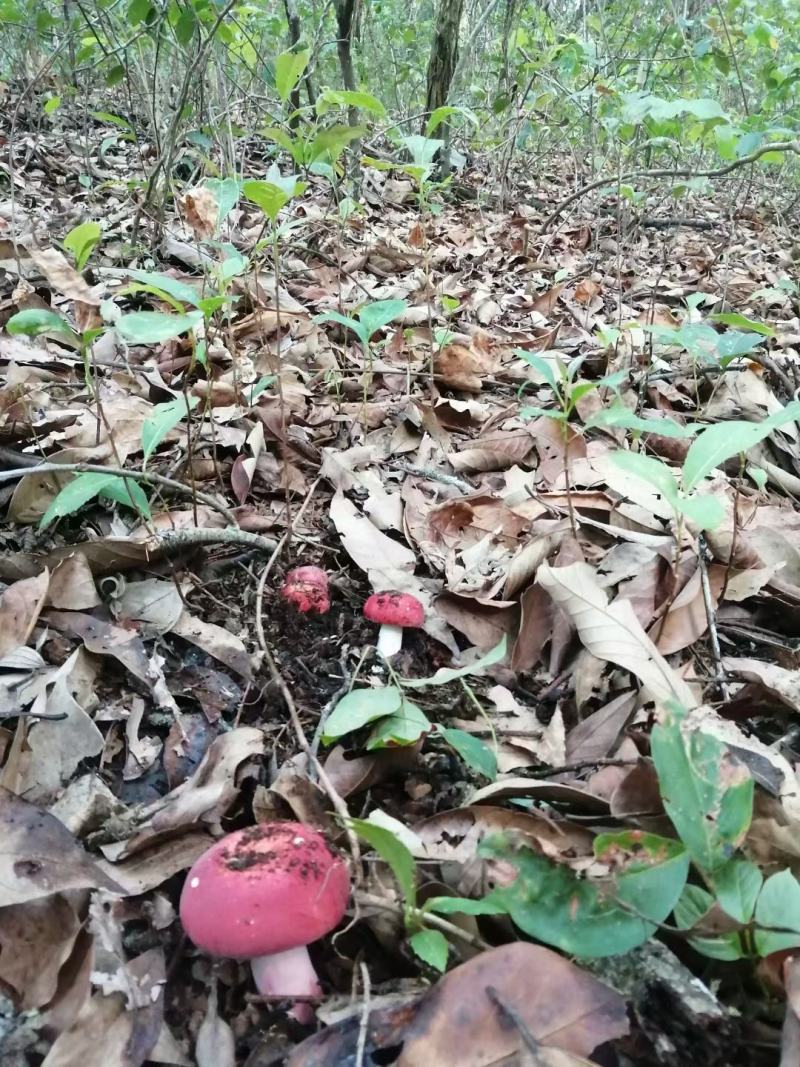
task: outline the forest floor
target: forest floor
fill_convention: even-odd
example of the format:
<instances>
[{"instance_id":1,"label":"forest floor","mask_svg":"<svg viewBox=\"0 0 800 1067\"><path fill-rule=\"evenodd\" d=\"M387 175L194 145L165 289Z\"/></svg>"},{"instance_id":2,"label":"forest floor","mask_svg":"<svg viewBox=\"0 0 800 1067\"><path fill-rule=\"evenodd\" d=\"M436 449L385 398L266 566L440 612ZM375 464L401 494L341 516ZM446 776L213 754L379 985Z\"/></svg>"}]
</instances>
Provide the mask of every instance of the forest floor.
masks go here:
<instances>
[{"instance_id":1,"label":"forest floor","mask_svg":"<svg viewBox=\"0 0 800 1067\"><path fill-rule=\"evenodd\" d=\"M679 475L690 449L689 424L761 423L796 397L800 335L793 235L752 173L676 201L660 186L637 206L602 195L577 202L543 234L540 224L570 187L558 167L518 179L504 206L481 161L420 209L412 180L400 170L365 170L359 209L343 219L327 182L316 177L284 210L277 284L263 212L243 198L215 230L219 194L201 186L201 151L187 144L178 165L186 194L162 215L143 211L138 149L109 118L59 112L46 122L6 100L0 132L0 327L20 311L59 312L77 332L97 328L112 299L120 312L191 312L191 300L213 295L213 270L243 254L198 360L185 335L143 345L101 329L83 355L77 334L0 332L0 494L3 502L0 631L0 1050L7 1067L110 1067L162 1063L212 1067L539 1064L776 1064L796 1049L799 969L779 954L724 963L699 954L674 927L619 960L583 960L534 944L505 916L449 916L450 972L441 978L405 942L402 903L386 862L362 840L360 861L339 817L345 812L397 832L417 860L419 895L480 896L503 876L504 863L478 857L478 843L500 831L577 871L591 866L593 832L626 829L672 835L650 755L654 663L756 780L754 816L740 844L765 876L799 864L795 713L800 712L800 436L792 420L697 475L701 498L717 500L721 519L699 534L690 505L679 521L667 486L616 463L611 453L639 448ZM176 910L185 871L222 831L273 818L313 822L351 856L359 894L340 933L311 948L326 991L315 1032L287 1018L286 1005L256 996L245 966L199 953L183 934ZM28 470L38 461L152 472L149 518L104 495L62 500L54 521L39 525L70 476ZM361 607L374 588L412 592L427 609L387 671ZM338 710L347 692L434 678L412 696L428 723ZM287 571L317 563L331 576L331 610L302 616L279 595ZM390 299L403 306L374 336L369 362L351 331L316 317ZM86 269L78 273L59 243L87 219L104 227ZM264 178L272 148L253 139L239 145L245 177ZM196 401L191 418L165 427L155 406ZM645 639L635 656L608 651L634 627ZM171 301L133 269L172 278ZM486 661L460 680L436 671ZM143 447L155 423L161 434L143 468Z\"/></svg>"}]
</instances>

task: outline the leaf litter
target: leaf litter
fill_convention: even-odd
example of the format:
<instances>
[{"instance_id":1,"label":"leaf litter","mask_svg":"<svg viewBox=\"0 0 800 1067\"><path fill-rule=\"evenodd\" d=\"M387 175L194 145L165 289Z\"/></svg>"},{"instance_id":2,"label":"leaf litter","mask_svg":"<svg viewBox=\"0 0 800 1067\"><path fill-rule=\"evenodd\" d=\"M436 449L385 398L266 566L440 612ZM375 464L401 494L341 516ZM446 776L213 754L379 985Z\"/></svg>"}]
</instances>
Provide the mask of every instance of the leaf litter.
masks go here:
<instances>
[{"instance_id":1,"label":"leaf litter","mask_svg":"<svg viewBox=\"0 0 800 1067\"><path fill-rule=\"evenodd\" d=\"M36 170L20 195L18 227L3 231L16 250L0 270L2 323L21 312L50 315L32 335L0 334L0 488L5 508L0 609L0 1018L16 1064L54 1066L162 1063L323 1065L356 1062L460 1064L608 1062L607 1051L649 1048L660 1064L681 1061L681 1026L715 1059L721 1042L780 1035L766 1012L743 1012L748 982L717 988L685 946L730 947L730 923L714 925L706 898L666 900L681 863L672 820L694 861L717 873L737 849L752 880L799 872L797 792L800 566L797 549L800 452L790 385L797 380L797 309L789 296L767 305L758 294L782 280L773 255L787 239L779 228L739 219L742 256L720 257L691 229L662 230L625 247L624 270L587 223L563 229L552 243L519 237L534 216L525 203L507 213L446 200L440 213L419 218L412 182L367 170L361 217L334 230L326 224L327 192L317 180L283 210L297 234L277 281L254 249L262 217L244 198L220 229L212 185L187 189L153 249L122 263L113 250L129 238L134 210L115 214L88 272L78 272L53 240L54 174ZM219 834L270 818L296 818L320 824L350 857L355 892L347 926L315 949L326 991L315 1034L288 1020L284 1004L255 997L241 963L207 959L183 939L176 910L182 875ZM368 594L390 588L416 595L427 613L387 673L361 609ZM680 780L656 779L660 750L680 744L715 773L703 794L708 834L694 842ZM317 618L286 610L277 590L293 564L319 563L331 575L332 611ZM224 329L204 328L202 360L187 342L207 270L237 260ZM581 944L575 913L609 921L603 894L628 902L612 914L622 937L663 932L612 964ZM341 815L368 817L412 852L413 906L397 878L397 853L363 842L360 856ZM796 1040L797 965L775 957L800 942L798 916L764 958L789 1006L787 1040ZM371 300L396 311L361 337L345 324ZM90 341L92 379L85 377L80 338L113 300L112 327ZM459 900L436 940L425 900ZM671 999L678 1025L649 1014L646 985ZM729 332L740 319L767 321L750 349ZM550 889L538 913L526 904L522 873ZM468 914L489 893L509 902L505 914ZM645 907L633 882L664 875ZM674 908L683 941L662 925Z\"/></svg>"}]
</instances>

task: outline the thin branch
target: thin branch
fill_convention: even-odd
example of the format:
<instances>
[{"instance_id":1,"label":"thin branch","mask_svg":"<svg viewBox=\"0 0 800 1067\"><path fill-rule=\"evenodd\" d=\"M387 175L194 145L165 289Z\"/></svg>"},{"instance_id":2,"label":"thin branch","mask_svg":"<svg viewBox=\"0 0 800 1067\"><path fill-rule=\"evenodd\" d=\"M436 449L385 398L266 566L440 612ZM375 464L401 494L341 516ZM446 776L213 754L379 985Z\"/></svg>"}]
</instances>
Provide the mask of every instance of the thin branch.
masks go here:
<instances>
[{"instance_id":1,"label":"thin branch","mask_svg":"<svg viewBox=\"0 0 800 1067\"><path fill-rule=\"evenodd\" d=\"M677 169L661 168L645 170L634 170L612 176L608 175L587 184L560 201L539 229L541 234L547 233L566 208L589 193L608 185L617 185L635 178L687 178L698 177L715 178L722 177L743 166L749 165L770 152L790 152L800 155L800 140L790 140L762 145L753 152L722 167L703 171L689 168L681 168Z\"/></svg>"}]
</instances>

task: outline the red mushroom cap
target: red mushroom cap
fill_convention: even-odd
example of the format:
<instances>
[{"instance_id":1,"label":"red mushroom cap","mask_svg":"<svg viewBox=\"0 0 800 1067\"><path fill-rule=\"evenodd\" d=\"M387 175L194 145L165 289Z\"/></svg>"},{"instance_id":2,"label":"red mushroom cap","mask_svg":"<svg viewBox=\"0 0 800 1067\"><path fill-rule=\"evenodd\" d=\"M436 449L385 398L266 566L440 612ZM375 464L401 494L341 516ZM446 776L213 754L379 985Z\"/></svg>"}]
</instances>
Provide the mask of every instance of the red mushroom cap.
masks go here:
<instances>
[{"instance_id":1,"label":"red mushroom cap","mask_svg":"<svg viewBox=\"0 0 800 1067\"><path fill-rule=\"evenodd\" d=\"M345 862L331 848L322 834L309 826L294 822L261 823L225 836L198 858L186 877L180 900L180 917L186 933L198 947L214 955L245 960L281 952L307 944L325 935L340 922L346 909L351 883Z\"/></svg>"},{"instance_id":2,"label":"red mushroom cap","mask_svg":"<svg viewBox=\"0 0 800 1067\"><path fill-rule=\"evenodd\" d=\"M302 566L287 572L281 592L283 599L294 605L301 613L324 614L330 609L330 603L328 589L328 577L324 570L315 566Z\"/></svg>"},{"instance_id":3,"label":"red mushroom cap","mask_svg":"<svg viewBox=\"0 0 800 1067\"><path fill-rule=\"evenodd\" d=\"M376 623L402 627L422 627L424 620L424 608L421 602L411 594L397 591L373 593L364 604L363 613L368 620Z\"/></svg>"}]
</instances>

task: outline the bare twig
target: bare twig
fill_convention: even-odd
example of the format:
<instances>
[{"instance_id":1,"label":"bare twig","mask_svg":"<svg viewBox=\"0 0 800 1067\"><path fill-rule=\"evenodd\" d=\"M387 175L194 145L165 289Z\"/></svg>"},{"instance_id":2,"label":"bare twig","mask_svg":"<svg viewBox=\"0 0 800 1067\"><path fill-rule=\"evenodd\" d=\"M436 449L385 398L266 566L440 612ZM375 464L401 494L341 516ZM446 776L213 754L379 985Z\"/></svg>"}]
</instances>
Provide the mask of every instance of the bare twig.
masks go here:
<instances>
[{"instance_id":1,"label":"bare twig","mask_svg":"<svg viewBox=\"0 0 800 1067\"><path fill-rule=\"evenodd\" d=\"M700 574L702 595L708 624L709 638L714 664L714 669L717 687L723 699L729 700L730 694L722 665L722 660L716 623L716 610L713 600L705 558L706 541L701 535L698 540L698 563Z\"/></svg>"},{"instance_id":2,"label":"bare twig","mask_svg":"<svg viewBox=\"0 0 800 1067\"><path fill-rule=\"evenodd\" d=\"M417 466L400 461L395 461L394 466L398 469L417 477L421 477L457 488L466 493L476 493L476 488L466 481L456 476L441 472L435 469Z\"/></svg>"},{"instance_id":3,"label":"bare twig","mask_svg":"<svg viewBox=\"0 0 800 1067\"><path fill-rule=\"evenodd\" d=\"M366 1046L369 1024L371 996L371 982L368 968L364 962L360 961L359 966L362 982L362 990L363 1002L360 1019L355 1060L355 1067L364 1067Z\"/></svg>"},{"instance_id":4,"label":"bare twig","mask_svg":"<svg viewBox=\"0 0 800 1067\"><path fill-rule=\"evenodd\" d=\"M629 171L619 174L604 176L583 186L559 202L541 226L540 234L546 234L553 224L569 206L589 193L608 185L617 185L635 178L687 178L698 177L715 178L722 177L741 167L752 163L770 152L790 152L800 155L800 140L790 140L764 144L750 154L718 168L706 170L698 170L691 168L680 168L676 169L662 168Z\"/></svg>"}]
</instances>

